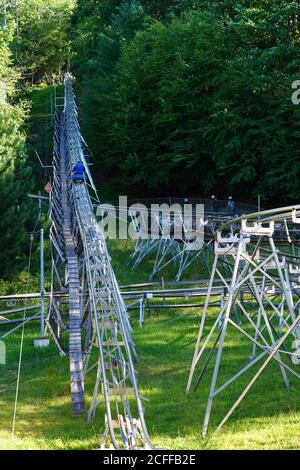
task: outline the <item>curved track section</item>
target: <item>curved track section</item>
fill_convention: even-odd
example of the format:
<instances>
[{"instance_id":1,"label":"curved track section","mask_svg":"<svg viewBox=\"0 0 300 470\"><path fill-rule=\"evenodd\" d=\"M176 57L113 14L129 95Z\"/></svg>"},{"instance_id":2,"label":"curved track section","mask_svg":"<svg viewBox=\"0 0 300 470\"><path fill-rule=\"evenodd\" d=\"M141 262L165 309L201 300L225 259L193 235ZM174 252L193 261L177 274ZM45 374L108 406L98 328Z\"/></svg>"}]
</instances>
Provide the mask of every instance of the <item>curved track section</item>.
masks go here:
<instances>
[{"instance_id":1,"label":"curved track section","mask_svg":"<svg viewBox=\"0 0 300 470\"><path fill-rule=\"evenodd\" d=\"M105 430L101 438L101 446L105 447L109 443L115 448L135 449L140 448L153 448L147 430L144 417L144 411L139 392L133 358L137 358L128 315L111 263L105 240L105 236L95 217L89 188L95 188L84 153L84 144L77 118L77 110L71 76L67 75L65 79L65 96L64 109L56 123L56 152L59 156L54 157L54 185L52 197L52 238L57 258L60 264L67 260L67 276L63 282L67 287L69 295L69 350L71 373L71 391L74 411L82 411L84 406L83 395L83 377L82 354L87 372L92 348L97 348L97 374L92 403L88 414L89 418L94 417L98 403L103 401L106 409ZM87 175L87 183L81 185L71 184L69 175L77 161L83 161ZM61 317L56 306L54 314L57 324L61 322ZM56 267L53 277L61 278ZM84 341L85 347L80 346Z\"/></svg>"}]
</instances>

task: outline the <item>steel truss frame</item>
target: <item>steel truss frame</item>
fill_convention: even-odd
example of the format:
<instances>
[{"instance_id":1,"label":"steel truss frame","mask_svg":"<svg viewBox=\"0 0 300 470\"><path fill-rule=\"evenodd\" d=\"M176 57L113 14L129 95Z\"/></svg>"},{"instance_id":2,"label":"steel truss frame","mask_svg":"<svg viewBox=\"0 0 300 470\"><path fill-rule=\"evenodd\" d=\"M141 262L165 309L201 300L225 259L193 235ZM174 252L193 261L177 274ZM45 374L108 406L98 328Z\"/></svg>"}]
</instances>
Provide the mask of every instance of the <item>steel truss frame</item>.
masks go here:
<instances>
[{"instance_id":1,"label":"steel truss frame","mask_svg":"<svg viewBox=\"0 0 300 470\"><path fill-rule=\"evenodd\" d=\"M201 318L199 330L186 390L190 392L197 366L203 366L194 387L198 387L207 373L209 364L213 363L213 370L202 430L203 437L207 432L214 398L249 370L264 360L263 364L219 425L218 430L224 425L269 363L272 360L276 362L286 387L289 387L288 372L300 380L300 371L294 363L299 364L299 350L297 346L300 334L299 322L300 290L300 260L293 249L290 234L300 222L297 216L300 206L293 206L241 217L223 225L216 233L215 248L215 256L205 304ZM219 375L230 327L239 332L252 346L252 356L246 360L245 365L223 384L219 384ZM216 283L223 286L224 294L217 311L209 312L209 305L213 296L212 286ZM230 283L224 276L223 265L225 256L231 262L233 270ZM288 243L283 254L278 248L285 241ZM205 334L206 327L211 321L212 325ZM282 228L284 228L286 241L282 236Z\"/></svg>"},{"instance_id":2,"label":"steel truss frame","mask_svg":"<svg viewBox=\"0 0 300 470\"><path fill-rule=\"evenodd\" d=\"M167 235L170 228L170 219L163 216L159 216L151 217L151 228L150 232L158 235L153 237L147 232L146 235L141 227L148 225L144 222L141 223L141 218L148 222L149 216L148 210L145 212L130 212L131 221L136 233L136 240L133 252L131 256L133 262L132 269L135 269L147 258L154 255L155 259L152 271L149 277L150 280L172 263L176 266L177 272L175 278L178 282L184 273L192 263L201 258L207 268L208 277L210 275L209 266L209 260L211 255L212 233L209 240L204 240L204 230L208 229L206 221L199 225L197 235L183 219L181 211L174 214L173 224L177 227L182 227L182 237L176 237Z\"/></svg>"},{"instance_id":3,"label":"steel truss frame","mask_svg":"<svg viewBox=\"0 0 300 470\"><path fill-rule=\"evenodd\" d=\"M211 200L199 200L204 207L203 220L196 220L196 211L192 208L191 217L183 218L182 208L178 209L178 213L173 209L173 216L170 221L170 213L166 214L163 210L159 209L159 214L151 214L149 210L138 209L129 211L129 215L136 234L136 240L133 252L130 258L133 260L132 269L136 269L146 258L153 257L154 261L153 269L149 276L150 280L172 263L176 266L177 270L175 278L178 282L181 279L184 273L196 260L201 262L206 267L208 278L211 274L211 259L213 256L213 241L216 230L225 223L233 219L228 213L226 209L226 201L221 201L223 207L216 211L212 210L211 205ZM253 207L239 204L237 210L241 213L249 213ZM175 236L169 233L172 223L179 234L181 231L181 236ZM149 231L144 229L148 224L151 219L151 227ZM197 222L197 231L193 230L193 225ZM178 200L175 205L180 205ZM182 204L186 203L185 199ZM155 234L154 238L151 234Z\"/></svg>"},{"instance_id":4,"label":"steel truss frame","mask_svg":"<svg viewBox=\"0 0 300 470\"><path fill-rule=\"evenodd\" d=\"M65 77L65 95L63 111L58 110L55 129L54 170L54 181L51 202L51 237L53 250L51 312L47 319L47 323L52 332L62 354L69 353L71 376L71 393L74 413L82 413L84 409L84 377L89 371L97 370L96 374L93 398L88 413L88 419L95 417L97 405L102 399L106 407L105 430L101 438L101 447L105 447L109 441L115 449L153 448L145 423L144 412L136 376L134 361L137 357L128 314L111 263L103 231L97 222L89 189L96 190L84 154L84 142L80 132L75 97L73 92L71 75ZM83 161L88 176L86 184L76 185L71 183L69 176L77 161ZM66 308L61 296L55 298L55 292L63 290L69 294L68 320L66 320ZM69 333L69 350L65 350L62 333L66 329ZM96 351L97 359L95 364L89 365L94 355Z\"/></svg>"}]
</instances>

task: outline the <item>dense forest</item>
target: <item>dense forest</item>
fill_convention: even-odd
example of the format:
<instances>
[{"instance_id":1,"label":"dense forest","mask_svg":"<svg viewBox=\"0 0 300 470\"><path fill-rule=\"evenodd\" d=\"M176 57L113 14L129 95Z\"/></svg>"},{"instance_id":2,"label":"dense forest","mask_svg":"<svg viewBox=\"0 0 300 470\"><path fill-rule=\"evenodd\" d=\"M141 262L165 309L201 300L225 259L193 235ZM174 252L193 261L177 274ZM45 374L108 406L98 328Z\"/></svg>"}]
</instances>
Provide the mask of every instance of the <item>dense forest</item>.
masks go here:
<instances>
[{"instance_id":1,"label":"dense forest","mask_svg":"<svg viewBox=\"0 0 300 470\"><path fill-rule=\"evenodd\" d=\"M13 39L13 31L2 17L3 22L0 32L0 48L1 52L0 59L0 195L1 205L0 230L0 262L1 272L7 269L14 257L22 253L26 239L24 235L27 229L27 224L30 220L31 212L28 207L28 201L24 192L25 186L29 191L33 187L32 180L32 173L26 157L26 138L24 130L24 123L27 111L25 103L16 101L16 83L19 78L17 71L12 66L12 55L10 47Z\"/></svg>"},{"instance_id":2,"label":"dense forest","mask_svg":"<svg viewBox=\"0 0 300 470\"><path fill-rule=\"evenodd\" d=\"M203 196L215 193L222 198L231 193L240 200L250 202L260 194L265 205L271 206L298 200L300 175L299 142L299 107L291 102L293 80L299 79L300 54L299 47L300 25L299 2L286 0L131 0L0 0L0 150L0 198L4 202L0 224L0 257L0 266L5 266L12 255L19 256L24 252L23 233L29 230L32 212L24 194L34 188L43 189L32 155L34 146L40 143L30 138L32 127L30 89L60 83L65 72L70 69L75 77L83 132L93 155L99 192L114 197L122 193L134 196L186 195Z\"/></svg>"},{"instance_id":3,"label":"dense forest","mask_svg":"<svg viewBox=\"0 0 300 470\"><path fill-rule=\"evenodd\" d=\"M36 208L27 196L35 189L35 177L36 167L31 157L30 144L30 127L31 105L28 92L33 87L43 81L49 82L60 79L70 55L70 50L67 46L70 42L70 33L71 17L73 2L67 1L24 0L20 1L0 0L0 163L0 193L1 207L0 230L0 271L1 275L10 274L14 269L13 260L27 254L29 233L33 230ZM38 190L42 190L43 186L39 183Z\"/></svg>"},{"instance_id":4,"label":"dense forest","mask_svg":"<svg viewBox=\"0 0 300 470\"><path fill-rule=\"evenodd\" d=\"M72 70L77 78L84 132L99 165L99 174L110 180L118 190L140 194L182 194L204 195L215 191L222 196L230 192L240 199L249 199L261 194L266 204L281 203L298 198L300 173L299 148L299 108L291 103L292 82L299 77L299 2L274 0L166 1L84 1L78 1L73 21L74 29Z\"/></svg>"}]
</instances>

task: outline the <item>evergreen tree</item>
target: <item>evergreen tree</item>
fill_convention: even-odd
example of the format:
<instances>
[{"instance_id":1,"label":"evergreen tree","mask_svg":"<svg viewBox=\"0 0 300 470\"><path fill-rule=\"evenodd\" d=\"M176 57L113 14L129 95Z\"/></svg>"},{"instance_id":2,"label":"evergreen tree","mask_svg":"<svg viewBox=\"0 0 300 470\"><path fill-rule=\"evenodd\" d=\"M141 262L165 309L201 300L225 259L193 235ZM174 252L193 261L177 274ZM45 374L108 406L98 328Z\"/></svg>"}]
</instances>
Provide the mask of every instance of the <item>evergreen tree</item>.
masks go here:
<instances>
[{"instance_id":1,"label":"evergreen tree","mask_svg":"<svg viewBox=\"0 0 300 470\"><path fill-rule=\"evenodd\" d=\"M31 170L27 162L26 156L25 135L23 131L25 113L22 105L12 105L15 88L15 81L17 76L11 66L11 54L9 48L9 44L12 38L8 27L2 26L0 30L0 47L1 51L0 64L0 191L1 209L0 226L0 273L5 275L9 272L16 257L22 254L24 249L28 242L26 231L32 214L27 195L33 187Z\"/></svg>"},{"instance_id":2,"label":"evergreen tree","mask_svg":"<svg viewBox=\"0 0 300 470\"><path fill-rule=\"evenodd\" d=\"M101 0L97 1L93 0L77 0L76 9L73 16L73 27L74 35L72 45L72 68L76 76L79 80L84 79L88 74L87 66L90 61L98 51L98 42L99 34L104 33L106 28L110 26L113 15L117 13L119 7L123 0Z\"/></svg>"},{"instance_id":3,"label":"evergreen tree","mask_svg":"<svg viewBox=\"0 0 300 470\"><path fill-rule=\"evenodd\" d=\"M298 126L299 110L291 102L291 83L298 78L299 62L300 8L298 2L278 0L169 1L140 1L144 8L144 18L137 21L135 2L115 6L118 12L112 14L109 26L103 20L94 39L95 45L86 56L81 55L79 80L85 133L98 160L120 190L126 189L137 194L148 189L161 194L187 193L202 194L221 188L224 193L230 192L245 199L245 189L249 199L259 192L265 198L285 202L297 196L300 175L299 164ZM147 13L156 19L149 20Z\"/></svg>"},{"instance_id":4,"label":"evergreen tree","mask_svg":"<svg viewBox=\"0 0 300 470\"><path fill-rule=\"evenodd\" d=\"M204 137L203 129L207 124L218 75L222 69L225 46L219 26L210 14L197 13L188 15L185 21L174 19L168 26L158 22L145 32L139 33L128 46L123 49L115 78L115 90L110 99L110 105L106 112L107 146L105 165L110 165L117 176L125 185L138 190L145 186L162 195L165 190L175 193L196 190L203 193L212 187L216 178L212 157L212 142Z\"/></svg>"},{"instance_id":5,"label":"evergreen tree","mask_svg":"<svg viewBox=\"0 0 300 470\"><path fill-rule=\"evenodd\" d=\"M116 14L112 14L111 25L103 27L96 39L96 45L93 56L86 62L84 61L82 70L75 63L74 73L79 75L80 91L81 116L84 134L91 147L92 151L102 155L109 154L109 147L110 143L106 137L108 121L107 120L108 115L107 112L113 105L111 101L111 96L115 86L114 81L115 67L119 60L122 48L134 37L136 32L148 26L148 20L141 5L137 0L131 2L122 4ZM111 166L109 163L105 169L106 174L110 172ZM103 173L103 160L101 160L101 167Z\"/></svg>"}]
</instances>

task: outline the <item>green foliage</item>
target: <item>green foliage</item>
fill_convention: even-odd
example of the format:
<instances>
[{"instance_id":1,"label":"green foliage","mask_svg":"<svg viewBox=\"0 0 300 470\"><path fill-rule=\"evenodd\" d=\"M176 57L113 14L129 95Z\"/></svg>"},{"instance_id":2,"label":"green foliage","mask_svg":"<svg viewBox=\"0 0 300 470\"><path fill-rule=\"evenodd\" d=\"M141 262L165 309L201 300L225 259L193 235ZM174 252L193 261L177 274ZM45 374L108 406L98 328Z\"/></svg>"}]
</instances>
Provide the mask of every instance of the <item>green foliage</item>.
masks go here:
<instances>
[{"instance_id":1,"label":"green foliage","mask_svg":"<svg viewBox=\"0 0 300 470\"><path fill-rule=\"evenodd\" d=\"M208 139L214 142L213 156L216 163L217 170L223 177L227 187L231 191L235 189L241 194L245 188L254 188L264 196L266 200L286 201L298 197L299 163L298 134L299 110L291 104L291 91L292 75L286 71L293 72L292 61L295 67L299 67L299 61L297 49L282 47L264 51L257 50L243 58L237 57L228 62L220 78L220 85L214 101L210 123L205 127L204 131Z\"/></svg>"},{"instance_id":2,"label":"green foliage","mask_svg":"<svg viewBox=\"0 0 300 470\"><path fill-rule=\"evenodd\" d=\"M139 2L144 8L143 16L137 22L137 2L125 3L118 7L114 4L109 25L107 17L103 20L101 7L98 11L100 21L93 31L94 46L85 54L78 54L75 72L78 76L84 131L102 169L120 191L125 189L131 193L183 194L188 192L203 195L211 191L233 192L235 196L249 199L259 193L268 201L284 202L298 197L299 170L298 129L299 111L291 102L291 84L297 77L299 66L299 2L267 0L253 1L163 1ZM82 36L81 51L88 44ZM169 13L181 13L177 17Z\"/></svg>"},{"instance_id":3,"label":"green foliage","mask_svg":"<svg viewBox=\"0 0 300 470\"><path fill-rule=\"evenodd\" d=\"M119 5L123 2L120 0L101 0L96 2L93 0L77 0L77 5L73 17L73 31L74 29L72 66L76 73L77 77L84 77L88 63L98 51L98 37L99 33L104 33L106 27L109 27L113 15L117 13Z\"/></svg>"},{"instance_id":4,"label":"green foliage","mask_svg":"<svg viewBox=\"0 0 300 470\"><path fill-rule=\"evenodd\" d=\"M17 29L14 40L12 45L16 64L22 71L22 77L33 82L38 83L43 80L51 81L54 77L63 73L66 68L69 59L70 51L70 36L71 16L74 0L21 0L12 10L12 14L15 18L17 25Z\"/></svg>"},{"instance_id":5,"label":"green foliage","mask_svg":"<svg viewBox=\"0 0 300 470\"><path fill-rule=\"evenodd\" d=\"M128 4L127 3L121 4L119 8L111 11L110 20L110 24L106 26L105 17L101 16L102 22L94 11L88 9L88 2L84 2L85 6L80 9L76 16L77 26L77 30L74 42L74 47L73 68L79 78L83 79L87 76L98 74L103 75L111 73L117 60L119 59L121 44L132 38L137 31L143 27L145 14L140 2L134 0ZM103 11L104 6L100 3L102 6L100 11ZM89 10L91 15L87 15Z\"/></svg>"},{"instance_id":6,"label":"green foliage","mask_svg":"<svg viewBox=\"0 0 300 470\"><path fill-rule=\"evenodd\" d=\"M186 22L176 19L169 25L164 25L158 22L147 31L137 35L128 48L124 51L118 65L118 73L115 79L115 89L112 99L111 112L106 115L112 120L108 125L108 137L113 142L119 142L119 151L122 155L122 160L118 159L118 154L112 154L115 148L111 146L112 161L117 161L123 175L127 177L127 184L139 184L154 188L175 182L183 191L196 184L208 187L213 179L209 158L211 143L203 140L202 129L206 122L214 88L213 82L220 70L223 44L222 36L214 19L210 16L198 14L188 16Z\"/></svg>"},{"instance_id":7,"label":"green foliage","mask_svg":"<svg viewBox=\"0 0 300 470\"><path fill-rule=\"evenodd\" d=\"M53 118L55 97L63 97L63 86L47 85L43 83L30 89L28 94L28 98L31 103L30 118L28 128L28 135L27 140L31 154L35 163L35 173L38 178L38 187L35 191L40 191L49 180L52 174L52 169L42 169L36 157L35 151L37 151L41 160L46 166L51 164L53 156L53 131L54 133Z\"/></svg>"},{"instance_id":8,"label":"green foliage","mask_svg":"<svg viewBox=\"0 0 300 470\"><path fill-rule=\"evenodd\" d=\"M27 164L25 142L25 136L22 130L24 124L25 110L22 105L12 105L16 75L11 66L11 57L9 49L9 43L11 37L6 28L2 27L0 34L1 53L0 62L0 198L2 202L0 224L0 274L8 273L11 269L13 261L23 252L26 239L26 225L31 214L28 205L27 193L32 187L31 171Z\"/></svg>"},{"instance_id":9,"label":"green foliage","mask_svg":"<svg viewBox=\"0 0 300 470\"><path fill-rule=\"evenodd\" d=\"M103 150L108 140L102 138L107 131L107 111L111 105L110 99L114 84L113 79L116 65L120 57L121 51L125 43L129 42L134 36L137 31L147 27L149 19L145 15L143 8L139 2L134 1L128 4L123 4L120 8L117 14L113 14L110 26L103 26L97 37L96 46L93 50L93 53L89 60L82 60L82 53L78 53L78 61L75 57L74 66L74 70L77 76L81 78L80 83L81 105L81 116L83 123L84 131L87 141L91 143L92 150L99 144ZM105 171L109 172L110 164Z\"/></svg>"},{"instance_id":10,"label":"green foliage","mask_svg":"<svg viewBox=\"0 0 300 470\"><path fill-rule=\"evenodd\" d=\"M7 27L0 25L0 49L1 53L0 58L0 102L5 103L8 96L10 96L13 92L15 83L17 76L16 72L9 67L11 62L11 53L9 47L8 47L12 39L12 28L8 26ZM0 17L1 20L1 14Z\"/></svg>"}]
</instances>

